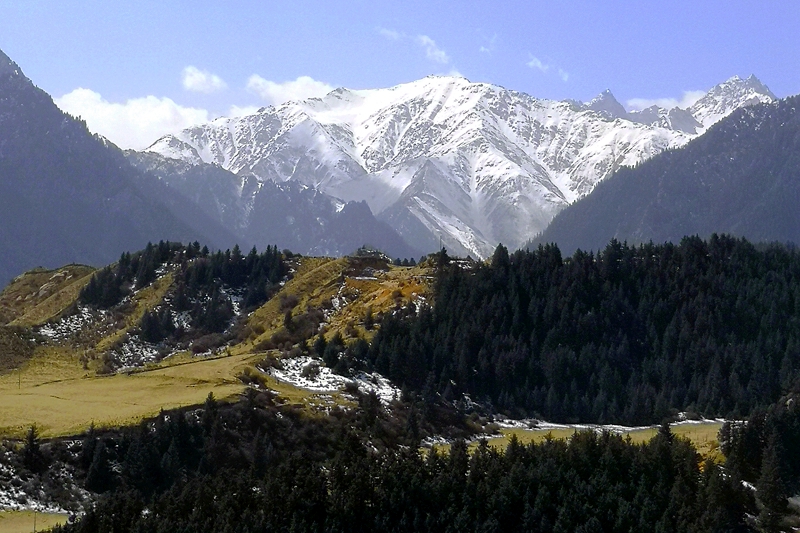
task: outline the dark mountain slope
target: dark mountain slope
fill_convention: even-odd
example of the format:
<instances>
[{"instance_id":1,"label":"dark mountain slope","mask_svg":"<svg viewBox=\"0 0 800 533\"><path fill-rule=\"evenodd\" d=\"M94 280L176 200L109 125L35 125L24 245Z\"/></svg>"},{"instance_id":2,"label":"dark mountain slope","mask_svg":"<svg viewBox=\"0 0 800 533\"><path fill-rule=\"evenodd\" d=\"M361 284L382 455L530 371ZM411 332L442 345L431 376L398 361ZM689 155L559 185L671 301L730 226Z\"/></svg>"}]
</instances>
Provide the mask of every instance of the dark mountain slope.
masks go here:
<instances>
[{"instance_id":1,"label":"dark mountain slope","mask_svg":"<svg viewBox=\"0 0 800 533\"><path fill-rule=\"evenodd\" d=\"M686 235L708 236L715 232L742 236L754 241L800 242L800 112L800 97L791 97L772 104L764 104L738 110L683 148L661 154L635 168L623 169L598 186L592 194L561 212L534 243L555 242L568 254L577 248L599 250L612 238L631 243L677 241Z\"/></svg>"},{"instance_id":2,"label":"dark mountain slope","mask_svg":"<svg viewBox=\"0 0 800 533\"><path fill-rule=\"evenodd\" d=\"M233 237L198 210L169 191L155 179L141 174L128 164L120 150L90 133L83 122L61 112L46 93L36 87L7 56L0 52L0 248L0 285L4 285L12 276L34 266L54 266L72 262L103 264L117 259L121 250L141 248L148 242L164 239L189 241L201 239L217 246L232 244Z\"/></svg>"},{"instance_id":3,"label":"dark mountain slope","mask_svg":"<svg viewBox=\"0 0 800 533\"><path fill-rule=\"evenodd\" d=\"M394 257L406 258L417 257L422 253L408 245L390 225L375 218L366 203L349 202L345 204L315 189L295 182L277 183L270 180L260 181L253 175L235 174L216 165L204 164L193 165L179 160L169 159L157 154L127 151L128 160L137 168L159 178L162 182L197 204L206 214L236 233L240 244L247 248L255 244L259 249L273 243L303 254L337 256L351 253L366 244L379 249Z\"/></svg>"}]
</instances>

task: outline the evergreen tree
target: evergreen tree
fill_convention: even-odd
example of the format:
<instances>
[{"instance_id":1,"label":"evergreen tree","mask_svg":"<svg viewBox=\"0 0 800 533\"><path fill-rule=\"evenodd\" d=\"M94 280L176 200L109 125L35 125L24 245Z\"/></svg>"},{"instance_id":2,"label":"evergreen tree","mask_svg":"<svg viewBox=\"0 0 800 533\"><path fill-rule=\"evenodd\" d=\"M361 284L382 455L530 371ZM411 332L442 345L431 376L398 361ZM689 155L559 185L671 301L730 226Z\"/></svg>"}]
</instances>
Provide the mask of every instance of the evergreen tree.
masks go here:
<instances>
[{"instance_id":1,"label":"evergreen tree","mask_svg":"<svg viewBox=\"0 0 800 533\"><path fill-rule=\"evenodd\" d=\"M40 441L37 427L33 425L28 430L22 452L23 459L23 463L28 470L37 473L43 471L46 467L45 459L40 448Z\"/></svg>"},{"instance_id":2,"label":"evergreen tree","mask_svg":"<svg viewBox=\"0 0 800 533\"><path fill-rule=\"evenodd\" d=\"M761 505L761 510L758 517L759 525L762 531L771 533L781 530L780 523L787 510L787 493L782 474L782 451L778 434L772 433L768 444L764 449L761 464L761 474L756 485L757 491L757 497Z\"/></svg>"}]
</instances>

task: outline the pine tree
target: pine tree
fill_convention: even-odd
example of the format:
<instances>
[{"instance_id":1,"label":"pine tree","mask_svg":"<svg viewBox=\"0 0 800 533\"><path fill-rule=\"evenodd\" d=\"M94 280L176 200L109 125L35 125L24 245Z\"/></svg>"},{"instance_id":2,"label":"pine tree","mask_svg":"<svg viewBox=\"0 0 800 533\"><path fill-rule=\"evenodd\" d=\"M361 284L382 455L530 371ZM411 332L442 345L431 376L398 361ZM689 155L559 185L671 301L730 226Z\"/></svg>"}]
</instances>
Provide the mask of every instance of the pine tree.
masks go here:
<instances>
[{"instance_id":1,"label":"pine tree","mask_svg":"<svg viewBox=\"0 0 800 533\"><path fill-rule=\"evenodd\" d=\"M113 473L110 467L107 449L104 441L100 440L96 446L92 462L88 470L85 484L87 489L97 493L103 493L113 488Z\"/></svg>"},{"instance_id":2,"label":"pine tree","mask_svg":"<svg viewBox=\"0 0 800 533\"><path fill-rule=\"evenodd\" d=\"M782 473L782 450L778 434L773 432L767 445L763 451L761 474L756 485L757 491L757 497L761 505L761 510L758 517L759 526L763 532L781 531L779 525L787 509L787 492Z\"/></svg>"},{"instance_id":3,"label":"pine tree","mask_svg":"<svg viewBox=\"0 0 800 533\"><path fill-rule=\"evenodd\" d=\"M40 441L37 427L33 424L27 432L25 442L22 453L23 457L23 463L27 469L33 472L39 472L46 468L45 460L40 448Z\"/></svg>"}]
</instances>

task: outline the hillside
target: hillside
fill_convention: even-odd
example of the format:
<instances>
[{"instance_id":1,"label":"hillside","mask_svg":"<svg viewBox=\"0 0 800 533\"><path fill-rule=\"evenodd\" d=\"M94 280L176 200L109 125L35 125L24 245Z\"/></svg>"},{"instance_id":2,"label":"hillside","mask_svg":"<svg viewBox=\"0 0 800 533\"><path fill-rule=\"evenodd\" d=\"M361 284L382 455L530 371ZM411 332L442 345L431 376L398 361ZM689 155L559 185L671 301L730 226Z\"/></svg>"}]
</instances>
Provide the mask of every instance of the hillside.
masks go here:
<instances>
[{"instance_id":1,"label":"hillside","mask_svg":"<svg viewBox=\"0 0 800 533\"><path fill-rule=\"evenodd\" d=\"M684 147L664 153L634 168L622 169L598 186L592 194L561 212L532 244L554 242L568 254L577 249L599 250L612 238L630 243L677 242L685 235L709 236L713 233L728 233L757 241L800 242L800 217L797 207L800 196L800 97L796 97L739 110Z\"/></svg>"},{"instance_id":2,"label":"hillside","mask_svg":"<svg viewBox=\"0 0 800 533\"><path fill-rule=\"evenodd\" d=\"M135 254L125 254L111 267L100 270L74 265L51 271L39 269L18 277L0 293L0 392L5 400L0 408L0 434L21 436L32 423L46 436L74 434L85 430L90 422L103 426L127 425L164 409L200 404L211 391L217 398L235 398L250 383L260 383L276 392L280 401L320 407L340 396L349 379L366 390L377 387L367 378L333 376L326 367L317 378L303 381L302 368L312 363L313 345L322 333L344 355L357 339L370 339L383 314L429 296L427 266L397 267L379 256L339 258L280 257L272 247L262 254L206 254L201 249L160 243ZM299 389L291 383L303 383L311 388ZM170 328L161 329L167 316ZM121 264L128 264L129 278Z\"/></svg>"},{"instance_id":3,"label":"hillside","mask_svg":"<svg viewBox=\"0 0 800 533\"><path fill-rule=\"evenodd\" d=\"M407 244L388 223L377 220L364 202L344 202L298 183L261 182L251 175L235 174L215 164L192 164L151 153L127 151L126 158L138 169L157 178L172 190L194 202L207 215L236 235L240 245L263 247L274 242L301 254L324 256L341 256L350 254L365 244L384 251L392 257L408 258L421 256L421 252Z\"/></svg>"},{"instance_id":4,"label":"hillside","mask_svg":"<svg viewBox=\"0 0 800 533\"><path fill-rule=\"evenodd\" d=\"M682 530L692 524L746 524L797 520L780 500L797 486L798 461L777 451L800 443L795 402L798 325L796 319L798 254L778 245L762 251L742 240L716 236L710 240L686 239L682 244L631 248L612 241L600 255L578 254L564 260L555 246L511 255L500 245L488 265L450 257L443 251L414 266L399 266L368 249L344 258L304 257L276 250L211 252L201 246L159 242L99 270L73 264L55 271L36 270L19 277L1 293L0 358L0 436L24 438L21 445L8 442L0 459L0 501L6 508L79 513L81 518L61 531L106 531L112 518L122 531L187 521L183 506L194 501L190 521L198 528L224 529L233 502L261 526L287 525L286 504L305 530L317 531L332 523L351 531L366 518L379 525L410 509L447 524L468 512L493 525L468 494L484 493L514 530L523 518L505 503L510 497L546 526L554 521L576 527L570 506L600 493L617 514L591 516L598 523L660 523L665 530ZM721 413L736 417L753 416L753 425L701 419ZM571 496L562 503L536 503L557 491ZM414 487L400 503L389 494L397 487ZM446 490L448 505L429 503L437 490ZM641 428L607 424L621 421L652 424ZM682 516L675 515L675 493L680 489ZM651 425L663 415L676 424ZM313 500L313 515L301 512Z\"/></svg>"},{"instance_id":5,"label":"hillside","mask_svg":"<svg viewBox=\"0 0 800 533\"><path fill-rule=\"evenodd\" d=\"M155 179L143 175L131 167L118 149L106 141L91 134L83 122L60 111L46 93L35 86L7 56L0 52L0 247L4 252L0 258L0 286L4 286L12 277L37 266L51 268L72 262L102 265L114 260L122 249L139 249L148 242L163 239L190 241L200 239L215 246L231 245L235 237L178 195L171 193Z\"/></svg>"}]
</instances>

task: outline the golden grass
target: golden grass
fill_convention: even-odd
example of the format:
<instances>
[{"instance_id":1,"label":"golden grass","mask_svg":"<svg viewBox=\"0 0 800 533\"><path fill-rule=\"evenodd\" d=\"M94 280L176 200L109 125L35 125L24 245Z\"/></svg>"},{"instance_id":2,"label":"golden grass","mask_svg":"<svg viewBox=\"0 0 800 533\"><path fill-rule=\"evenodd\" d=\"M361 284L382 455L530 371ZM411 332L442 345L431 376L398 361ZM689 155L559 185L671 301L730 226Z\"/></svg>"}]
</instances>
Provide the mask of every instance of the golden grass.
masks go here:
<instances>
[{"instance_id":1,"label":"golden grass","mask_svg":"<svg viewBox=\"0 0 800 533\"><path fill-rule=\"evenodd\" d=\"M294 274L292 279L288 281L279 293L254 312L248 319L248 325L253 328L263 329L263 333L259 334L254 340L244 342L232 348L232 353L241 353L252 352L257 344L268 339L283 326L284 311L280 310L282 297L294 296L298 299L297 310L305 310L307 305L312 305L316 303L326 294L332 291L331 287L339 280L347 262L346 258L337 259L309 257L300 259L297 270Z\"/></svg>"},{"instance_id":2,"label":"golden grass","mask_svg":"<svg viewBox=\"0 0 800 533\"><path fill-rule=\"evenodd\" d=\"M58 316L76 300L81 290L89 281L94 271L92 267L81 265L69 265L56 270L35 269L16 278L0 293L0 323L6 322L24 327L42 324Z\"/></svg>"},{"instance_id":3,"label":"golden grass","mask_svg":"<svg viewBox=\"0 0 800 533\"><path fill-rule=\"evenodd\" d=\"M161 410L202 404L210 392L220 400L234 400L246 387L238 378L248 369L251 374L258 374L265 385L277 393L281 401L315 411L337 405L350 405L341 393L313 393L276 380L255 370L255 365L263 359L264 354L241 354L202 359L183 353L135 372L101 377L80 368L75 354L63 347L45 347L19 372L0 375L0 436L22 438L29 427L35 424L45 438L80 434L93 423L99 427L118 427L135 424L142 420L156 415Z\"/></svg>"},{"instance_id":4,"label":"golden grass","mask_svg":"<svg viewBox=\"0 0 800 533\"><path fill-rule=\"evenodd\" d=\"M710 422L699 424L683 424L670 426L672 433L689 439L701 455L705 458L720 462L723 456L719 450L719 444L717 439L719 431L722 427L722 423L716 422ZM633 442L645 442L650 440L658 431L655 427L644 430L631 432L630 435Z\"/></svg>"},{"instance_id":5,"label":"golden grass","mask_svg":"<svg viewBox=\"0 0 800 533\"><path fill-rule=\"evenodd\" d=\"M211 391L219 399L235 397L245 387L236 377L250 362L251 356L233 356L224 358L204 359L161 367L130 374L117 374L106 377L98 377L85 373L81 377L69 369L60 376L54 371L37 373L23 368L21 384L14 373L0 377L0 395L4 399L0 406L0 435L21 437L29 426L36 424L43 437L50 437L79 434L92 423L101 427L117 427L136 423L144 418L156 415L160 410L201 404ZM54 365L44 365L41 369L57 367L63 362L54 357Z\"/></svg>"},{"instance_id":6,"label":"golden grass","mask_svg":"<svg viewBox=\"0 0 800 533\"><path fill-rule=\"evenodd\" d=\"M346 295L349 304L331 316L328 337L345 330L366 337L372 334L363 329L363 317L369 307L375 315L411 300L415 294L428 296L426 268L388 268L375 273L375 279L359 279L357 259L300 258L295 273L278 294L249 317L247 325L262 333L229 348L223 357L199 359L186 352L128 374L101 377L83 367L82 358L107 351L138 323L145 311L160 303L173 282L170 273L136 294L119 325L112 332L88 331L79 340L80 346L46 345L36 347L33 356L19 369L0 375L0 436L22 437L31 425L37 425L44 437L72 435L85 431L92 422L99 427L116 427L136 423L165 409L202 404L210 391L219 399L234 398L246 388L238 377L247 371L279 395L279 401L300 406L314 413L338 405L350 405L350 401L341 393L315 393L278 381L255 370L255 365L268 355L255 346L283 328L284 312L281 308L282 297L293 296L298 300L293 314L304 313L308 307L321 308L337 295ZM26 309L22 318L29 324L41 323L63 312L62 304L72 305L92 270L82 266L89 274L74 280ZM1 298L15 302L20 294L32 294L36 283L51 280L53 272L40 271L18 279L12 292L4 291ZM55 280L67 279L67 273Z\"/></svg>"},{"instance_id":7,"label":"golden grass","mask_svg":"<svg viewBox=\"0 0 800 533\"><path fill-rule=\"evenodd\" d=\"M317 308L329 307L331 299L341 295L347 299L348 304L332 314L326 328L326 337L331 338L339 331L345 338L354 337L370 338L375 332L365 330L362 323L369 307L374 316L381 312L388 312L398 304L405 305L417 295L429 297L428 270L423 267L395 267L387 264L387 272L375 272L375 279L358 279L347 275L359 259L346 257L337 259L313 257L305 257L300 259L293 277L278 294L251 315L248 321L250 327L261 332L258 336L231 348L233 353L252 352L258 344L282 329L285 310L281 310L281 300L293 296L298 300L292 311L293 316L303 313L310 307ZM355 335L347 335L348 331L355 331Z\"/></svg>"},{"instance_id":8,"label":"golden grass","mask_svg":"<svg viewBox=\"0 0 800 533\"><path fill-rule=\"evenodd\" d=\"M138 325L146 311L151 310L162 301L168 290L173 283L174 277L172 273L168 273L157 280L149 286L139 291L132 299L134 306L133 311L128 314L125 319L124 325L97 343L94 349L99 353L106 351L113 347L115 343L122 339L129 330Z\"/></svg>"},{"instance_id":9,"label":"golden grass","mask_svg":"<svg viewBox=\"0 0 800 533\"><path fill-rule=\"evenodd\" d=\"M53 528L54 526L63 524L67 521L68 515L59 513L44 513L29 511L0 511L0 533L28 533L34 531L45 531Z\"/></svg>"},{"instance_id":10,"label":"golden grass","mask_svg":"<svg viewBox=\"0 0 800 533\"><path fill-rule=\"evenodd\" d=\"M722 424L718 422L709 422L700 424L687 424L673 425L671 429L673 434L688 438L693 444L703 458L710 459L720 463L722 459L717 440L717 436ZM500 435L487 439L487 445L502 450L506 448L512 436L515 435L521 444L539 443L549 438L560 440L568 439L578 430L565 428L549 429L537 429L505 428L500 430ZM633 443L641 443L648 442L657 432L658 428L648 428L622 433L623 437L630 437ZM449 453L449 445L436 445L437 451ZM474 442L470 444L471 451L478 447L479 442Z\"/></svg>"}]
</instances>

